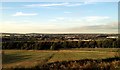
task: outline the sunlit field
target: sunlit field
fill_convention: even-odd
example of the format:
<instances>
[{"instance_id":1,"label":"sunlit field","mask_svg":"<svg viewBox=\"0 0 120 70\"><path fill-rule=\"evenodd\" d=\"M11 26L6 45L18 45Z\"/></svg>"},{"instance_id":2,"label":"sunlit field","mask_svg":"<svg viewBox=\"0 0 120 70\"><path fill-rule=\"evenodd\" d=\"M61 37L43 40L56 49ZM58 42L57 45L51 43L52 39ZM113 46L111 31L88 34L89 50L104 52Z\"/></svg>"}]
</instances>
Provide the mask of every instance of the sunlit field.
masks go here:
<instances>
[{"instance_id":1,"label":"sunlit field","mask_svg":"<svg viewBox=\"0 0 120 70\"><path fill-rule=\"evenodd\" d=\"M60 50L53 50L55 51L49 50L3 50L3 57L2 55L3 61L3 68L9 68L14 67L12 68L17 67L23 67L28 68L33 67L37 65L42 65L53 62L62 61L78 60L85 59L103 59L107 58L116 57L119 49L117 48L82 48L80 49L76 49Z\"/></svg>"}]
</instances>

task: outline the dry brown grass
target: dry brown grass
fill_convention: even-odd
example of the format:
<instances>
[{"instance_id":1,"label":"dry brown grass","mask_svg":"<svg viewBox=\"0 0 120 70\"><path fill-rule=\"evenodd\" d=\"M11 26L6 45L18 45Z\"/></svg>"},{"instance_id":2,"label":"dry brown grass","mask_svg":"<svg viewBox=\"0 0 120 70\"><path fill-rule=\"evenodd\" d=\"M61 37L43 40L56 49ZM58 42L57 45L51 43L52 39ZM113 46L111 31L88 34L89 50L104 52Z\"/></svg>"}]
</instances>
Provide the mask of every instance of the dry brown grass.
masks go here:
<instances>
[{"instance_id":1,"label":"dry brown grass","mask_svg":"<svg viewBox=\"0 0 120 70\"><path fill-rule=\"evenodd\" d=\"M86 52L85 49L79 49L63 50L58 50L54 51L50 50L3 50L4 52L4 54L2 58L3 58L3 67L7 68L11 67L15 67L19 66L24 67L34 67L34 66L39 64L40 65L47 63L59 61L65 61L74 60L89 59L101 59L105 58L114 57L116 54L116 50L118 49L110 49L110 48L105 51L104 47L103 49L97 49L95 50L86 48Z\"/></svg>"}]
</instances>

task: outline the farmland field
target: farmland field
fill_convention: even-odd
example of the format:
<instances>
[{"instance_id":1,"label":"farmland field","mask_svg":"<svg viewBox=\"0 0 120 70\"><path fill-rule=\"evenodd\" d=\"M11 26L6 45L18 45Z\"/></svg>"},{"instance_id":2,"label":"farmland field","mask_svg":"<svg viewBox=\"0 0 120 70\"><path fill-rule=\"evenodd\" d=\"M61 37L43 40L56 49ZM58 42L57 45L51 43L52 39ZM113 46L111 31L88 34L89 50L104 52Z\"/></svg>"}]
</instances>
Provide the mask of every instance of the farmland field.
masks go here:
<instances>
[{"instance_id":1,"label":"farmland field","mask_svg":"<svg viewBox=\"0 0 120 70\"><path fill-rule=\"evenodd\" d=\"M118 48L93 48L95 49L91 48L83 48L79 49L75 49L61 50L53 50L55 51L49 50L4 50L3 49L4 53L2 57L3 61L3 68L19 67L24 67L28 68L39 64L42 65L48 63L59 61L65 61L74 60L89 59L102 59L106 58L115 57L117 52Z\"/></svg>"}]
</instances>

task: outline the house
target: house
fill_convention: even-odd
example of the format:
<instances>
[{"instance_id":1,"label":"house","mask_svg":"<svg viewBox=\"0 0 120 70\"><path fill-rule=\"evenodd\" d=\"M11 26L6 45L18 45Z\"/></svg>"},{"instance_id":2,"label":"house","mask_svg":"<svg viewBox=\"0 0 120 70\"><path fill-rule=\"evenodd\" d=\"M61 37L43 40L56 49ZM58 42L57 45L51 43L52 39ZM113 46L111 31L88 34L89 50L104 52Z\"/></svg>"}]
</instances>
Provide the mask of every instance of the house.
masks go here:
<instances>
[{"instance_id":1,"label":"house","mask_svg":"<svg viewBox=\"0 0 120 70\"><path fill-rule=\"evenodd\" d=\"M119 37L117 36L107 36L109 37L105 37L108 38L117 39Z\"/></svg>"}]
</instances>

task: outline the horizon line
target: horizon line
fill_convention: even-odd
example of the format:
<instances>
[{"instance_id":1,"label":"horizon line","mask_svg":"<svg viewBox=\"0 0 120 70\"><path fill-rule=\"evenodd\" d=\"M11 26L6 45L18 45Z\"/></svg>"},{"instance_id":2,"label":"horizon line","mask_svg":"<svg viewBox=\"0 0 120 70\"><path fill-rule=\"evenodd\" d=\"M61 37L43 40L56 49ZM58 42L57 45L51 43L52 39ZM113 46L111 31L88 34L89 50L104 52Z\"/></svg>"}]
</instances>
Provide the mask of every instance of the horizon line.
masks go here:
<instances>
[{"instance_id":1,"label":"horizon line","mask_svg":"<svg viewBox=\"0 0 120 70\"><path fill-rule=\"evenodd\" d=\"M78 33L73 32L69 32L59 33L61 32L57 33L53 33L45 32L46 33L41 32L37 33L39 32L31 32L25 33L13 32L1 32L0 34L8 33L9 34L120 34L118 33L99 33L101 32L97 33L91 33L93 32L89 33L87 32L85 33L81 32L83 33L79 33L77 32Z\"/></svg>"}]
</instances>

